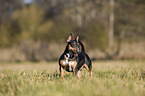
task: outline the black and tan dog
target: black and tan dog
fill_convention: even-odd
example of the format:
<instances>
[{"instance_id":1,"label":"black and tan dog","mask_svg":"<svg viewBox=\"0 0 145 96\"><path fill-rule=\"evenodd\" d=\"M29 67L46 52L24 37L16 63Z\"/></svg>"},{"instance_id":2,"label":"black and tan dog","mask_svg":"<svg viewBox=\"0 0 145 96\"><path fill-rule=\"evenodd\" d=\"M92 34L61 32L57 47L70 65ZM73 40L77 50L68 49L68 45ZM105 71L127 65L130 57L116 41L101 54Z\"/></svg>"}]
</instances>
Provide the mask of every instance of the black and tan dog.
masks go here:
<instances>
[{"instance_id":1,"label":"black and tan dog","mask_svg":"<svg viewBox=\"0 0 145 96\"><path fill-rule=\"evenodd\" d=\"M79 34L73 41L72 38L72 34L70 34L67 40L67 45L64 52L59 59L59 68L61 77L64 78L63 73L64 69L65 70L68 72L74 72L74 75L78 75L79 79L80 77L80 71L82 68L86 68L90 73L91 79L92 77L92 65L91 61L89 57L85 52L84 46L79 40Z\"/></svg>"}]
</instances>

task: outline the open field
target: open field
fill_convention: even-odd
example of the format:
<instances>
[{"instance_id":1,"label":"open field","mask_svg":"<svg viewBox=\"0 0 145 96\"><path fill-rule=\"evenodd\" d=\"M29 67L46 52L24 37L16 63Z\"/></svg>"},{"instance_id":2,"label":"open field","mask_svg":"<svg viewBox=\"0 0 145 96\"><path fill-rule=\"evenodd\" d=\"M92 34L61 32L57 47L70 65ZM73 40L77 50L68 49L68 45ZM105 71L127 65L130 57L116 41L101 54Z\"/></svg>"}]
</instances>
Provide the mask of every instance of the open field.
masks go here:
<instances>
[{"instance_id":1,"label":"open field","mask_svg":"<svg viewBox=\"0 0 145 96\"><path fill-rule=\"evenodd\" d=\"M99 61L93 62L93 79L89 79L89 74L86 70L82 70L82 77L79 79L75 77L71 74L65 74L65 79L63 79L59 77L58 66L57 62L23 62L19 63L9 62L0 62L0 96L145 96L145 61L141 60L142 61L135 61L129 60L131 61Z\"/></svg>"}]
</instances>

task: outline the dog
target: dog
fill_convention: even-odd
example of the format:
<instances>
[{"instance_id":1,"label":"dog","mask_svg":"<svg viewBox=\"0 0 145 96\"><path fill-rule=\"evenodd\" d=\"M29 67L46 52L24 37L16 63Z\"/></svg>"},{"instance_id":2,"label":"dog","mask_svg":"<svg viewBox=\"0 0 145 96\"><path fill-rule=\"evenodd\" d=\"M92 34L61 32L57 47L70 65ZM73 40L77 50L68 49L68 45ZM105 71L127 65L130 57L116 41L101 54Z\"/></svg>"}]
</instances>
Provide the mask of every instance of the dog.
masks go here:
<instances>
[{"instance_id":1,"label":"dog","mask_svg":"<svg viewBox=\"0 0 145 96\"><path fill-rule=\"evenodd\" d=\"M60 75L63 79L64 78L63 73L64 69L65 70L68 72L73 72L76 77L77 74L78 78L82 77L80 75L80 71L82 68L86 68L90 73L90 77L92 78L92 63L90 57L85 53L85 49L83 44L82 43L79 39L79 35L78 34L74 40L72 39L72 35L71 33L68 37L67 41L67 45L62 55L60 56L59 61L59 67Z\"/></svg>"}]
</instances>

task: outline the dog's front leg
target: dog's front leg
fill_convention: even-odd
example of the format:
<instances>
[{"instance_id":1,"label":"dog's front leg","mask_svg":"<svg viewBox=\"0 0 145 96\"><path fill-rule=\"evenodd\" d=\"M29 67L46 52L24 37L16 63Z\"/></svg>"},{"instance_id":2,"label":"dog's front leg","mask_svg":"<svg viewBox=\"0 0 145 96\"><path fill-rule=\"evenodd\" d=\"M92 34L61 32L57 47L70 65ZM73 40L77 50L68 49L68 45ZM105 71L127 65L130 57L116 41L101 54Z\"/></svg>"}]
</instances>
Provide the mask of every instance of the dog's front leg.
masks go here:
<instances>
[{"instance_id":1,"label":"dog's front leg","mask_svg":"<svg viewBox=\"0 0 145 96\"><path fill-rule=\"evenodd\" d=\"M78 78L81 78L81 74L80 69L77 73Z\"/></svg>"},{"instance_id":2,"label":"dog's front leg","mask_svg":"<svg viewBox=\"0 0 145 96\"><path fill-rule=\"evenodd\" d=\"M63 72L64 70L61 65L60 67L59 65L60 75L63 79L64 78L63 74L65 73Z\"/></svg>"},{"instance_id":3,"label":"dog's front leg","mask_svg":"<svg viewBox=\"0 0 145 96\"><path fill-rule=\"evenodd\" d=\"M77 68L75 66L74 73L75 77L77 74Z\"/></svg>"},{"instance_id":4,"label":"dog's front leg","mask_svg":"<svg viewBox=\"0 0 145 96\"><path fill-rule=\"evenodd\" d=\"M78 72L76 68L74 71L74 75L76 76L76 74L78 78L81 78L81 73L79 69Z\"/></svg>"},{"instance_id":5,"label":"dog's front leg","mask_svg":"<svg viewBox=\"0 0 145 96\"><path fill-rule=\"evenodd\" d=\"M74 73L75 77L77 75L78 78L81 78L81 75L80 70L79 70L76 68L75 67Z\"/></svg>"}]
</instances>

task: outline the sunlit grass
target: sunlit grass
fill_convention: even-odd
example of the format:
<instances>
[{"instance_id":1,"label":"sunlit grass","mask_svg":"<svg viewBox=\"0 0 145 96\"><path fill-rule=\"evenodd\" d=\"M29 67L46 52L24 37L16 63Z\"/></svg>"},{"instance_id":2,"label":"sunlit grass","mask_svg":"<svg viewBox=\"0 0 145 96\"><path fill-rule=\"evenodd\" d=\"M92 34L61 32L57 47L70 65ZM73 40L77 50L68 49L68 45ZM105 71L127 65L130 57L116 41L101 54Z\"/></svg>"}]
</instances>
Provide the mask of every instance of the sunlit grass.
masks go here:
<instances>
[{"instance_id":1,"label":"sunlit grass","mask_svg":"<svg viewBox=\"0 0 145 96\"><path fill-rule=\"evenodd\" d=\"M18 63L4 63L0 64L1 69L0 70L0 96L98 96L96 95L103 96L145 96L145 62L143 61L101 61L99 62L93 62L93 79L90 79L89 73L84 69L81 73L81 78L79 79L73 76L73 74L69 74L65 73L65 78L63 79L59 77L58 66L57 62L53 62L49 63L45 62L34 63L30 62ZM18 69L22 67L22 70Z\"/></svg>"}]
</instances>

